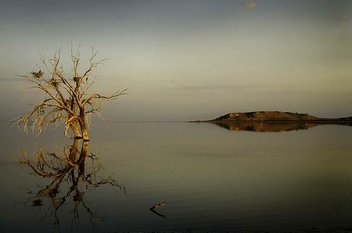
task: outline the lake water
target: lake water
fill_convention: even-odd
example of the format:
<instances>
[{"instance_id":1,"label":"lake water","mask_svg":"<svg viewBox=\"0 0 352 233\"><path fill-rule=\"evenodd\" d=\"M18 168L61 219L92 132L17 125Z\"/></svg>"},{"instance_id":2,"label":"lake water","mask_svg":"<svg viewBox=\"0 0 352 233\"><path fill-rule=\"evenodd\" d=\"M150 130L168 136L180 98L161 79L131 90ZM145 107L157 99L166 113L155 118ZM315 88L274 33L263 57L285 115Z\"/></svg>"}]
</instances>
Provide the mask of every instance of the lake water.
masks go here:
<instances>
[{"instance_id":1,"label":"lake water","mask_svg":"<svg viewBox=\"0 0 352 233\"><path fill-rule=\"evenodd\" d=\"M38 137L26 135L7 123L0 123L1 154L0 159L0 205L0 232L179 232L351 232L352 225L352 127L344 126L325 125L303 130L280 132L258 132L232 131L211 124L179 123L106 123L94 122L91 128L91 138L84 166L69 163L64 151L68 154L74 141L63 138L61 129L50 130ZM159 208L149 209L159 203L163 203ZM41 152L45 160L37 159ZM77 149L82 150L79 141ZM29 163L20 165L20 161Z\"/></svg>"}]
</instances>

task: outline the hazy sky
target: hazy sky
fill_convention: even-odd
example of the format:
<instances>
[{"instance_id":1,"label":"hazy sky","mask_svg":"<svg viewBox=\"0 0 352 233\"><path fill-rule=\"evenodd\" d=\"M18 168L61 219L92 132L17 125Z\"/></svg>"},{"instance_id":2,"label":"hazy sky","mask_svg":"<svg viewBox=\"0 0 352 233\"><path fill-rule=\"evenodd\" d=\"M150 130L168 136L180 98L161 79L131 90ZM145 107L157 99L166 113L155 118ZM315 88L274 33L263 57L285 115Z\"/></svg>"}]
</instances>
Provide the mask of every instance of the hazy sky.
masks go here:
<instances>
[{"instance_id":1,"label":"hazy sky","mask_svg":"<svg viewBox=\"0 0 352 233\"><path fill-rule=\"evenodd\" d=\"M101 58L110 58L105 66L100 67L95 74L97 78L97 87L106 93L115 88L128 88L129 94L105 107L105 115L111 120L174 120L205 119L235 111L276 110L311 113L315 115L328 117L352 115L352 0L255 0L251 1L223 0L145 0L103 1L0 0L0 104L1 110L0 119L7 119L24 112L35 97L34 93L25 91L24 84L16 75L26 73L35 69L41 55L50 56L62 46L62 56L69 56L70 47L80 45L83 60L93 45L99 50ZM69 70L69 63L64 66Z\"/></svg>"}]
</instances>

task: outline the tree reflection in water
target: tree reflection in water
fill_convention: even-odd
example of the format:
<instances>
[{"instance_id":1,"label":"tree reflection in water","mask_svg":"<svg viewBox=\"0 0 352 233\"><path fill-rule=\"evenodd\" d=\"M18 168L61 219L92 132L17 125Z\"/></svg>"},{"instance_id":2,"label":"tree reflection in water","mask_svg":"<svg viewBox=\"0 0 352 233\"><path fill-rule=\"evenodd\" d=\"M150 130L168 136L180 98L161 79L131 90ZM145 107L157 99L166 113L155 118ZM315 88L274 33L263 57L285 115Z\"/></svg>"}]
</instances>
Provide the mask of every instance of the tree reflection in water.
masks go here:
<instances>
[{"instance_id":1,"label":"tree reflection in water","mask_svg":"<svg viewBox=\"0 0 352 233\"><path fill-rule=\"evenodd\" d=\"M93 227L97 220L100 221L104 219L99 217L97 213L92 210L87 201L84 195L89 189L96 188L105 185L110 185L125 193L125 187L121 185L112 177L103 177L99 176L102 167L97 156L88 152L90 142L77 139L69 146L65 146L62 155L54 153L45 153L41 150L36 151L31 159L25 154L21 160L21 163L31 168L34 174L40 177L48 179L50 181L47 185L43 186L36 191L29 191L34 195L29 199L29 203L34 207L42 206L47 203L47 209L43 217L44 222L53 219L54 223L60 225L60 220L58 216L58 211L64 204L68 200L72 200L74 204L73 209L73 223L78 223L80 216L80 209L89 214L89 220Z\"/></svg>"}]
</instances>

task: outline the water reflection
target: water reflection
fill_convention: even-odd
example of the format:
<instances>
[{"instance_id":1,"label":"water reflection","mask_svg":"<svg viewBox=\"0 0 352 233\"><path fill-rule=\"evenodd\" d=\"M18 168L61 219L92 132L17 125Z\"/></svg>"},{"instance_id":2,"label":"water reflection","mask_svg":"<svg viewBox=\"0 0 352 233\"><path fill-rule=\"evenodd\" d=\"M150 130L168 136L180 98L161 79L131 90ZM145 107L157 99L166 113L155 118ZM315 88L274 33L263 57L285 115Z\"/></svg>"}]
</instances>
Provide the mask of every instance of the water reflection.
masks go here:
<instances>
[{"instance_id":1,"label":"water reflection","mask_svg":"<svg viewBox=\"0 0 352 233\"><path fill-rule=\"evenodd\" d=\"M286 122L288 121L283 122L257 121L249 121L241 122L231 121L233 122L226 121L221 122L211 122L221 127L231 131L242 131L265 132L275 132L290 131L305 130L321 125L341 125L352 126L352 123L343 123L321 122L308 122L300 121Z\"/></svg>"},{"instance_id":2,"label":"water reflection","mask_svg":"<svg viewBox=\"0 0 352 233\"><path fill-rule=\"evenodd\" d=\"M66 202L72 203L73 222L78 223L80 216L82 212L88 213L90 223L93 224L104 219L97 214L91 207L85 195L88 191L104 185L110 185L125 193L125 187L121 185L112 177L101 177L102 166L97 156L89 152L89 142L77 139L72 142L72 144L64 147L62 154L54 153L45 153L40 149L34 152L31 158L25 153L20 162L30 168L34 175L45 179L46 183L37 189L28 191L28 193L32 195L27 202L31 207L39 207L44 206L47 208L42 219L60 225L60 219L58 212Z\"/></svg>"},{"instance_id":3,"label":"water reflection","mask_svg":"<svg viewBox=\"0 0 352 233\"><path fill-rule=\"evenodd\" d=\"M352 137L352 127L327 126L287 133L231 133L210 124L158 123L114 123L108 126L96 123L92 125L94 140L90 142L84 165L85 176L93 171L90 167L92 162L97 163L97 157L89 152L102 151L99 156L102 169L98 172L102 178L118 173L118 181L128 185L128 195L123 195L119 189L109 184L101 185L97 188L85 189L85 182L79 181L78 190L85 193L82 197L88 208L95 214L92 218L95 225L90 223L90 215L78 200L79 224L74 223L73 210L75 206L74 193L69 196L56 212L61 226L49 224L55 222L51 197L41 197L40 191L49 185L56 178L39 176L27 165L20 166L9 162L21 147L30 147L40 141L31 137L14 134L13 129L2 127L2 159L0 184L3 191L0 195L1 206L0 223L0 232L83 232L93 232L93 225L97 232L188 232L192 231L197 232L311 232L314 227L323 232L347 232L347 228L352 229L351 165ZM45 152L56 152L56 156L62 157L69 156L72 140L63 154L63 146L55 147L62 135L55 136L50 133L48 137L39 142L43 146L42 155L47 161L54 157ZM66 195L73 184L70 180L61 182L55 200ZM167 220L148 209L165 200L167 205L153 209L167 217ZM83 142L79 140L78 151L74 161L79 160ZM30 163L36 168L36 161L30 152ZM76 164L74 176L78 176L79 168ZM32 194L26 194L26 188L31 188ZM27 206L20 203L28 199ZM61 161L63 167L70 166ZM47 219L41 220L47 212ZM28 176L30 170L34 175ZM106 219L99 218L98 214Z\"/></svg>"}]
</instances>

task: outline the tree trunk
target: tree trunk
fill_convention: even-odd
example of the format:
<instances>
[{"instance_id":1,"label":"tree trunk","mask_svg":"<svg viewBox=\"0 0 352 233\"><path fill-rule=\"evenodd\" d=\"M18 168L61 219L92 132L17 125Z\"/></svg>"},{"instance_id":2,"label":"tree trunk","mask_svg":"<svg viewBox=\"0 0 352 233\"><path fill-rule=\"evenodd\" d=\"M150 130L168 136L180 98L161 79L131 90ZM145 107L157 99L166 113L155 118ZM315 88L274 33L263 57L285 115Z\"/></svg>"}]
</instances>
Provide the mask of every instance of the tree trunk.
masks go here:
<instances>
[{"instance_id":1,"label":"tree trunk","mask_svg":"<svg viewBox=\"0 0 352 233\"><path fill-rule=\"evenodd\" d=\"M88 125L86 117L84 113L82 115L82 110L81 112L79 122L81 130L81 131L83 138L84 141L89 141L88 129Z\"/></svg>"},{"instance_id":2,"label":"tree trunk","mask_svg":"<svg viewBox=\"0 0 352 233\"><path fill-rule=\"evenodd\" d=\"M75 139L81 139L82 137L82 135L80 130L79 125L77 121L75 121L71 123L71 127L70 127L74 136Z\"/></svg>"},{"instance_id":3,"label":"tree trunk","mask_svg":"<svg viewBox=\"0 0 352 233\"><path fill-rule=\"evenodd\" d=\"M73 143L70 148L69 158L70 162L75 163L76 163L76 162L78 155L79 150L78 146L81 144L79 144L80 140L76 139L74 139Z\"/></svg>"},{"instance_id":4,"label":"tree trunk","mask_svg":"<svg viewBox=\"0 0 352 233\"><path fill-rule=\"evenodd\" d=\"M85 141L89 141L88 128L87 124L85 121L83 124L82 122L81 129L83 137L84 142Z\"/></svg>"}]
</instances>

